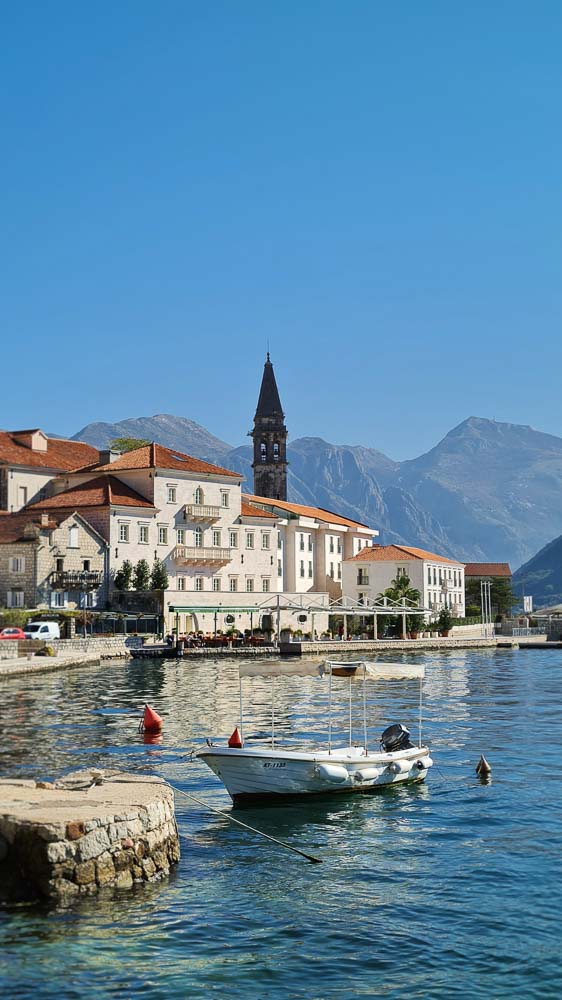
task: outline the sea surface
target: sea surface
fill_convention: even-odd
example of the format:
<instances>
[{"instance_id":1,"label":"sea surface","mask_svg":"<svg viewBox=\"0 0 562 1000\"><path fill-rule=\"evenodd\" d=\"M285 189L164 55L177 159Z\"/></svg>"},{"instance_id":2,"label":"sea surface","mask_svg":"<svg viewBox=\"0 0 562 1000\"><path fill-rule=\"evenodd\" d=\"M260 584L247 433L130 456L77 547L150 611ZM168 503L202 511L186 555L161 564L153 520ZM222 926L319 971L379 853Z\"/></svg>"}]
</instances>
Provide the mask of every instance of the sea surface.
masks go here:
<instances>
[{"instance_id":1,"label":"sea surface","mask_svg":"<svg viewBox=\"0 0 562 1000\"><path fill-rule=\"evenodd\" d=\"M562 994L562 912L560 880L562 849L562 780L558 758L562 744L562 655L554 650L457 651L419 656L425 664L423 732L436 762L425 783L365 796L343 796L282 806L234 810L240 819L323 860L315 865L233 824L180 794L175 797L183 857L171 875L159 882L88 898L67 908L32 905L0 908L0 996L14 1000L68 998L209 998L265 1000L344 998L559 998ZM112 767L162 775L183 792L192 792L214 807L231 812L230 799L217 778L203 764L189 760L190 749L228 736L239 720L237 662L133 661L0 681L0 775L51 779L81 767ZM290 746L324 741L327 731L326 683L313 678L276 681L275 710L277 739ZM374 746L387 723L401 721L418 734L418 682L368 683L368 709ZM245 736L266 741L271 725L271 681L259 678L244 681ZM146 701L164 717L162 743L146 745L136 729ZM348 687L345 679L336 698L335 729L346 742ZM353 687L354 738L362 741L360 687ZM481 784L474 771L482 751L493 767L490 782Z\"/></svg>"}]
</instances>

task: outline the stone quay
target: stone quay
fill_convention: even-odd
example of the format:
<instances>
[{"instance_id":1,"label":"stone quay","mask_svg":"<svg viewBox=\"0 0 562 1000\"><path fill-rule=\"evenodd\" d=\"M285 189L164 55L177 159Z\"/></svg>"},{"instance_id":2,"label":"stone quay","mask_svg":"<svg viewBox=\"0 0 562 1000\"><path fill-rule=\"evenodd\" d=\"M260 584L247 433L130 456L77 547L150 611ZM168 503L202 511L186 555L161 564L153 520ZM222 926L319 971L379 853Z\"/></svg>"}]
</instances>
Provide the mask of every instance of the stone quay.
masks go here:
<instances>
[{"instance_id":1,"label":"stone quay","mask_svg":"<svg viewBox=\"0 0 562 1000\"><path fill-rule=\"evenodd\" d=\"M66 776L52 783L32 780L0 779L0 898L12 902L46 898L56 903L67 903L82 896L94 894L106 887L129 888L138 883L155 880L168 872L181 856L175 818L173 789L161 778L113 771L83 770Z\"/></svg>"}]
</instances>

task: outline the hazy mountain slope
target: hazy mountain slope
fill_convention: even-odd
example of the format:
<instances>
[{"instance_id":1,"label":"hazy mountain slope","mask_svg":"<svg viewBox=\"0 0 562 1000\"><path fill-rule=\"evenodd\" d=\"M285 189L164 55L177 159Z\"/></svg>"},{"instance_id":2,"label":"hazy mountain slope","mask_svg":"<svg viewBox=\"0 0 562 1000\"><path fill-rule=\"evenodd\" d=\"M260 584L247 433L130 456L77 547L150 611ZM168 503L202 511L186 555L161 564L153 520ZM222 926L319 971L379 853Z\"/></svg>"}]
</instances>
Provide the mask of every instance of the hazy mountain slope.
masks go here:
<instances>
[{"instance_id":1,"label":"hazy mountain slope","mask_svg":"<svg viewBox=\"0 0 562 1000\"><path fill-rule=\"evenodd\" d=\"M513 574L513 591L519 602L524 594L532 595L534 608L562 603L562 536L559 536L545 546L534 556Z\"/></svg>"},{"instance_id":2,"label":"hazy mountain slope","mask_svg":"<svg viewBox=\"0 0 562 1000\"><path fill-rule=\"evenodd\" d=\"M562 505L560 499L562 484L562 439L522 426L471 417L452 430L433 450L418 458L402 464L396 481L417 499L420 507L433 513L460 559L509 561L516 566L556 533L562 531Z\"/></svg>"},{"instance_id":3,"label":"hazy mountain slope","mask_svg":"<svg viewBox=\"0 0 562 1000\"><path fill-rule=\"evenodd\" d=\"M73 439L87 442L99 448L107 448L111 440L118 437L131 437L149 440L211 462L221 464L223 456L230 451L232 446L217 438L199 424L187 418L164 414L148 417L129 418L113 424L101 422L88 424L75 435Z\"/></svg>"}]
</instances>

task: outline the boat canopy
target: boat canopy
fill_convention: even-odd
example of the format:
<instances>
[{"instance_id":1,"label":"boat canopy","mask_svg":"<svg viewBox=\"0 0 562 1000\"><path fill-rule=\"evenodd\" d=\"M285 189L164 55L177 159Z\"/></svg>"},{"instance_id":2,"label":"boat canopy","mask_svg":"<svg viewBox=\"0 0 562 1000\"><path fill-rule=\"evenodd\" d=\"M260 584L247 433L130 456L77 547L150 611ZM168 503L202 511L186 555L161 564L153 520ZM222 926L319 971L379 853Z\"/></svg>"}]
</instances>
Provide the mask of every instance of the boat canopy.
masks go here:
<instances>
[{"instance_id":1,"label":"boat canopy","mask_svg":"<svg viewBox=\"0 0 562 1000\"><path fill-rule=\"evenodd\" d=\"M284 663L252 662L241 664L239 668L240 677L270 677L314 676L319 677L332 673L362 680L364 676L369 679L376 680L401 680L417 678L423 678L425 674L424 665L366 661L326 661L303 661Z\"/></svg>"}]
</instances>

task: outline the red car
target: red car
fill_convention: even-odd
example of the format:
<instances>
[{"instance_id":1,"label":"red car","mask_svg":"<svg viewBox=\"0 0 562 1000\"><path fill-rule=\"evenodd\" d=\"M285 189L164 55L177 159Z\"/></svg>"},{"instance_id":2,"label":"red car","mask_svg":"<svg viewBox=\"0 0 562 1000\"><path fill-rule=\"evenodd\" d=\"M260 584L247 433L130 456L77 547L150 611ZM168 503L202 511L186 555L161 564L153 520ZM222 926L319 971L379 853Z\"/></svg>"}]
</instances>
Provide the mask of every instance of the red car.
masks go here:
<instances>
[{"instance_id":1,"label":"red car","mask_svg":"<svg viewBox=\"0 0 562 1000\"><path fill-rule=\"evenodd\" d=\"M5 639L25 640L25 635L24 631L20 628L14 627L7 627L0 631L0 640Z\"/></svg>"}]
</instances>

